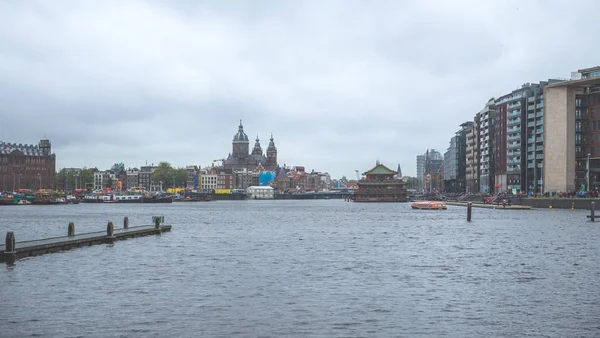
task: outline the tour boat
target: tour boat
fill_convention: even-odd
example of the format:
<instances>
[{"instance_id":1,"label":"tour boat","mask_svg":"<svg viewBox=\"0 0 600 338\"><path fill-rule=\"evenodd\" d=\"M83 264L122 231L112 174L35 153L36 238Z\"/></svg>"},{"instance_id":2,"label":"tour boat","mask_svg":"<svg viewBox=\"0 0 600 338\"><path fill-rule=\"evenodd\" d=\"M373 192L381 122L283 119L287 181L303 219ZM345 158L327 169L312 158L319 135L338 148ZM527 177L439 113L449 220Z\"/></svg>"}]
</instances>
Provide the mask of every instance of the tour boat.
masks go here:
<instances>
[{"instance_id":1,"label":"tour boat","mask_svg":"<svg viewBox=\"0 0 600 338\"><path fill-rule=\"evenodd\" d=\"M429 210L446 210L447 208L446 203L442 201L416 201L411 203L411 207L414 209Z\"/></svg>"}]
</instances>

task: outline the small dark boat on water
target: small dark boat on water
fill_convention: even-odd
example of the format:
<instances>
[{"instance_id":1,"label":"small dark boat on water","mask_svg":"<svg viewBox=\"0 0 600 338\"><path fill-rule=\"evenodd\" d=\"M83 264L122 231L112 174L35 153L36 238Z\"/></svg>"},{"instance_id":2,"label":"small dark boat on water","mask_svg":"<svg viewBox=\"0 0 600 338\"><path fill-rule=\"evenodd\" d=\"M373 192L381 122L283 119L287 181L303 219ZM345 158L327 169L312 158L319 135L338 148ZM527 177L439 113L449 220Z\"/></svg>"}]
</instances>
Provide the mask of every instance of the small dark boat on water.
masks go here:
<instances>
[{"instance_id":1,"label":"small dark boat on water","mask_svg":"<svg viewBox=\"0 0 600 338\"><path fill-rule=\"evenodd\" d=\"M140 199L141 203L171 203L173 202L173 198L172 197L158 196L145 196Z\"/></svg>"}]
</instances>

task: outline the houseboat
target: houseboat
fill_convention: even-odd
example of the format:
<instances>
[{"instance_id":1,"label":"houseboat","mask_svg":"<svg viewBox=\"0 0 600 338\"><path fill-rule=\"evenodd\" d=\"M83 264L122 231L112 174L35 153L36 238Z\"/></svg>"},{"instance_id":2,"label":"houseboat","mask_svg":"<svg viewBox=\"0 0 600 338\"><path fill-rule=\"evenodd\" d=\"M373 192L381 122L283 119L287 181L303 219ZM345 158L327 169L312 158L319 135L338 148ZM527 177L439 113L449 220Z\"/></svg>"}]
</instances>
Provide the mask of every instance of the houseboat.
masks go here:
<instances>
[{"instance_id":1,"label":"houseboat","mask_svg":"<svg viewBox=\"0 0 600 338\"><path fill-rule=\"evenodd\" d=\"M14 205L19 202L18 201L13 194L0 194L0 205Z\"/></svg>"}]
</instances>

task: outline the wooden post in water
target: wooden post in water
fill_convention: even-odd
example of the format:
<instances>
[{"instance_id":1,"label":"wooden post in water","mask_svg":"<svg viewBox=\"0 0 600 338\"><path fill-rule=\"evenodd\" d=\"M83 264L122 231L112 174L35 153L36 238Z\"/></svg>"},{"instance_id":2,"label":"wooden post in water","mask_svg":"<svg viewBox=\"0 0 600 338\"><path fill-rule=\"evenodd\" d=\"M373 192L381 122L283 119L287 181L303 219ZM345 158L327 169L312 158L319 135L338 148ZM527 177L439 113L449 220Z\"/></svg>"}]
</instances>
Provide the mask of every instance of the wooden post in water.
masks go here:
<instances>
[{"instance_id":1,"label":"wooden post in water","mask_svg":"<svg viewBox=\"0 0 600 338\"><path fill-rule=\"evenodd\" d=\"M10 231L8 233L7 231L5 242L5 252L8 253L14 253L16 250L16 244L15 239L14 232Z\"/></svg>"},{"instance_id":2,"label":"wooden post in water","mask_svg":"<svg viewBox=\"0 0 600 338\"><path fill-rule=\"evenodd\" d=\"M4 253L0 256L0 261L4 261L10 264L14 263L16 259L16 244L15 239L14 232L10 231L6 233L5 245L5 249Z\"/></svg>"},{"instance_id":3,"label":"wooden post in water","mask_svg":"<svg viewBox=\"0 0 600 338\"><path fill-rule=\"evenodd\" d=\"M155 229L158 229L156 230L160 229L160 217L155 217L154 220Z\"/></svg>"},{"instance_id":4,"label":"wooden post in water","mask_svg":"<svg viewBox=\"0 0 600 338\"><path fill-rule=\"evenodd\" d=\"M107 225L107 241L110 243L114 243L114 238L115 240L114 233L114 227L112 221L109 221Z\"/></svg>"},{"instance_id":5,"label":"wooden post in water","mask_svg":"<svg viewBox=\"0 0 600 338\"><path fill-rule=\"evenodd\" d=\"M591 221L594 222L595 222L595 203L593 200L591 203L590 216L589 216Z\"/></svg>"},{"instance_id":6,"label":"wooden post in water","mask_svg":"<svg viewBox=\"0 0 600 338\"><path fill-rule=\"evenodd\" d=\"M124 229L128 229L129 225L128 217L126 217L128 216L124 217L124 221L123 226Z\"/></svg>"},{"instance_id":7,"label":"wooden post in water","mask_svg":"<svg viewBox=\"0 0 600 338\"><path fill-rule=\"evenodd\" d=\"M468 202L467 205L467 222L471 222L472 208L472 202Z\"/></svg>"},{"instance_id":8,"label":"wooden post in water","mask_svg":"<svg viewBox=\"0 0 600 338\"><path fill-rule=\"evenodd\" d=\"M75 236L75 226L73 222L70 222L68 225L68 235L69 237L74 236Z\"/></svg>"}]
</instances>

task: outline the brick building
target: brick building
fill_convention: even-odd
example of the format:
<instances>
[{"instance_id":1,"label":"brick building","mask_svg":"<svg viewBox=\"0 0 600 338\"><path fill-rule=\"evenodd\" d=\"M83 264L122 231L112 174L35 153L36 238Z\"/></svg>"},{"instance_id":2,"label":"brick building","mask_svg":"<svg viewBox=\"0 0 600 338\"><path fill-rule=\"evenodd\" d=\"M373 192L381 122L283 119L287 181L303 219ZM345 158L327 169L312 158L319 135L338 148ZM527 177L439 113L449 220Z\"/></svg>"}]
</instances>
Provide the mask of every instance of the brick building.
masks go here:
<instances>
[{"instance_id":1,"label":"brick building","mask_svg":"<svg viewBox=\"0 0 600 338\"><path fill-rule=\"evenodd\" d=\"M51 154L51 144L49 140L41 140L38 145L27 145L12 143L0 142L0 191L7 191L19 189L54 189L56 180L56 163L55 154Z\"/></svg>"}]
</instances>

